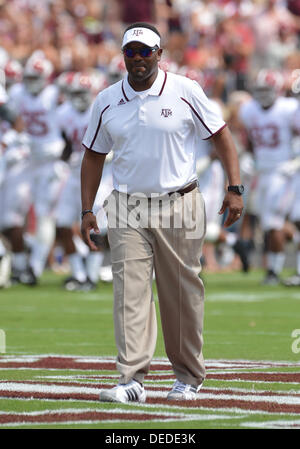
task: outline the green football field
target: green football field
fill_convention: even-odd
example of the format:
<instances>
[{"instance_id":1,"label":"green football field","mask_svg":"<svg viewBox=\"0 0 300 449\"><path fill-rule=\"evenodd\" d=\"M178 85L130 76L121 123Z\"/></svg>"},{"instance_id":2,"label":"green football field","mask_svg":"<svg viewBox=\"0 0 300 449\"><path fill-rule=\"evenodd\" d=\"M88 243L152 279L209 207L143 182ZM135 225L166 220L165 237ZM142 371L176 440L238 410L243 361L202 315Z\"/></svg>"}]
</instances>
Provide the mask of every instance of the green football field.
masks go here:
<instances>
[{"instance_id":1,"label":"green football field","mask_svg":"<svg viewBox=\"0 0 300 449\"><path fill-rule=\"evenodd\" d=\"M160 327L154 360L144 384L148 393L146 404L103 404L98 401L99 389L112 387L116 382L114 334L112 318L112 284L100 283L96 291L88 292L67 292L62 289L63 277L47 271L37 287L16 286L0 291L0 418L0 428L32 428L163 429L300 428L300 289L281 286L261 286L263 271L255 270L247 274L237 272L203 275L206 291L204 334L204 355L207 367L207 377L196 401L173 403L164 399L175 379L166 358Z\"/></svg>"}]
</instances>

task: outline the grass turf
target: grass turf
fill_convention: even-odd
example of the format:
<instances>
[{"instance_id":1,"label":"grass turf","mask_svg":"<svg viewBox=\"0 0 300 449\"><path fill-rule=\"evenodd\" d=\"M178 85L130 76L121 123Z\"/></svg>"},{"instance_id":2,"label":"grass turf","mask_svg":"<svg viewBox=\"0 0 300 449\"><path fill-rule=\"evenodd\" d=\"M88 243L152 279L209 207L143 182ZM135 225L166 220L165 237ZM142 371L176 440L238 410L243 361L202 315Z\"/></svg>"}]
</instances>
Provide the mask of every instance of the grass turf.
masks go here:
<instances>
[{"instance_id":1,"label":"grass turf","mask_svg":"<svg viewBox=\"0 0 300 449\"><path fill-rule=\"evenodd\" d=\"M0 308L0 329L4 329L6 336L6 355L21 355L50 354L96 356L115 355L114 333L112 316L113 302L112 284L101 283L94 292L66 292L62 287L63 277L50 272L45 272L39 285L34 288L19 285L1 291ZM299 315L299 306L300 294L299 288L287 288L283 286L261 286L263 274L261 270L255 270L246 275L238 272L213 274L203 274L206 292L204 331L204 359L231 360L229 359L288 361L300 363L300 346L293 345L292 331L300 328ZM124 422L114 423L66 423L26 425L18 424L17 428L101 428L105 429L138 428L184 429L203 428L254 428L260 423L272 426L272 422L282 419L292 423L299 417L293 414L275 414L251 413L237 414L229 410L213 410L200 409L188 412L203 414L203 420L147 423ZM65 408L90 408L114 410L117 406L83 401L56 401L7 399L3 398L0 401L0 410L7 412L26 412ZM264 390L290 393L300 390L296 384L240 381L206 379L205 388L239 388L247 391ZM25 381L46 382L49 377L63 374L58 370L26 370L20 369L0 370L0 381ZM160 324L155 357L165 357ZM65 382L69 382L68 375L70 371L64 370ZM72 371L72 375L80 375L83 371ZM151 411L164 410L163 406L159 406ZM293 371L293 368L286 367L285 372ZM275 367L268 370L274 372L280 369ZM131 407L122 405L123 410ZM299 351L292 350L298 347ZM157 303L157 315L159 310ZM260 368L254 371L264 370ZM89 371L83 373L88 375Z\"/></svg>"},{"instance_id":2,"label":"grass turf","mask_svg":"<svg viewBox=\"0 0 300 449\"><path fill-rule=\"evenodd\" d=\"M6 336L6 353L39 354L115 355L113 322L112 317L113 299L112 284L100 283L96 291L88 292L65 292L62 287L62 277L46 271L38 287L15 286L1 291L1 300L0 329L4 329ZM238 273L204 274L204 280L206 291L204 330L204 358L288 360L295 361L300 360L300 355L292 351L293 340L291 336L293 330L300 328L299 315L300 288L287 288L283 286L261 286L262 272L254 271L248 274ZM160 324L155 356L165 356Z\"/></svg>"}]
</instances>

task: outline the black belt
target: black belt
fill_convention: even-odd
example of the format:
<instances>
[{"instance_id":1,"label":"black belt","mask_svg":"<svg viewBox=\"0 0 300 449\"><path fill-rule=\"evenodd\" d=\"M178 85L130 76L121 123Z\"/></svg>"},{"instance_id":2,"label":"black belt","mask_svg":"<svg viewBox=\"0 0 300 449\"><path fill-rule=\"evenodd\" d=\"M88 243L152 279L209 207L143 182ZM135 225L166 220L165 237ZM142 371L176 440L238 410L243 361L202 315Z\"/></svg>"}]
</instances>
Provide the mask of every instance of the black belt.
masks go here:
<instances>
[{"instance_id":1,"label":"black belt","mask_svg":"<svg viewBox=\"0 0 300 449\"><path fill-rule=\"evenodd\" d=\"M198 187L198 181L196 180L183 187L183 188L176 191L166 193L170 196L177 193L178 193L182 196L187 193L193 190L197 187ZM156 198L156 197L153 198L151 197L148 198L149 201ZM132 195L128 194L127 193L127 197L129 197ZM138 196L137 199L139 199Z\"/></svg>"},{"instance_id":2,"label":"black belt","mask_svg":"<svg viewBox=\"0 0 300 449\"><path fill-rule=\"evenodd\" d=\"M176 193L178 193L182 196L187 193L195 189L198 185L198 181L196 180L186 186L181 189L177 190L178 191L169 192L168 195L170 196Z\"/></svg>"}]
</instances>

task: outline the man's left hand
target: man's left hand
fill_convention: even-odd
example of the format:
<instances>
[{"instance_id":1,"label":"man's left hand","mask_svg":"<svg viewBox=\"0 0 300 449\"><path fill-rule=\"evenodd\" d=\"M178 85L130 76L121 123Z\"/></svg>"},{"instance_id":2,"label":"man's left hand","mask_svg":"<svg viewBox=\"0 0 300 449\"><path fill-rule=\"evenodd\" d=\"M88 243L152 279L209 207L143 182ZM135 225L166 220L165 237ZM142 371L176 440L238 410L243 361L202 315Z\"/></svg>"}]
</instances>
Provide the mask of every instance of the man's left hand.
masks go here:
<instances>
[{"instance_id":1,"label":"man's left hand","mask_svg":"<svg viewBox=\"0 0 300 449\"><path fill-rule=\"evenodd\" d=\"M241 217L243 210L243 201L242 196L240 196L233 192L227 192L227 193L224 198L222 206L219 212L220 215L224 213L228 208L228 215L225 221L224 226L225 227L229 227Z\"/></svg>"}]
</instances>

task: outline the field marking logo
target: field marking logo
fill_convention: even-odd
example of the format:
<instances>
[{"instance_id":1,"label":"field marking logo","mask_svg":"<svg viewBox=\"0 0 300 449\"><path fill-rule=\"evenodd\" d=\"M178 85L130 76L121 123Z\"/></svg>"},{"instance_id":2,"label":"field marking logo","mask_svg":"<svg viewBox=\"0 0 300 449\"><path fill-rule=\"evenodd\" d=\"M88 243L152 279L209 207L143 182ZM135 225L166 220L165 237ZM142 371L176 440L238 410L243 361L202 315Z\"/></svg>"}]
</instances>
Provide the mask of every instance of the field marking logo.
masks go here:
<instances>
[{"instance_id":1,"label":"field marking logo","mask_svg":"<svg viewBox=\"0 0 300 449\"><path fill-rule=\"evenodd\" d=\"M0 329L0 353L5 353L6 351L6 335L4 330Z\"/></svg>"},{"instance_id":2,"label":"field marking logo","mask_svg":"<svg viewBox=\"0 0 300 449\"><path fill-rule=\"evenodd\" d=\"M298 428L300 423L299 378L300 362L235 360L211 359L206 361L209 379L214 381L214 385L204 385L195 401L179 401L173 404L166 398L175 379L170 363L165 357L153 359L150 372L145 381L147 392L147 401L144 405L134 404L130 407L119 404L117 409L114 405L103 410L93 407L93 403L99 401L99 389L108 389L115 385L118 377L116 371L115 356L100 357L96 356L44 355L20 355L15 356L7 355L0 356L0 368L4 371L0 385L0 399L5 400L13 398L23 401L34 398L42 405L43 411L35 402L25 411L0 411L0 428L8 426L43 426L47 423L53 425L70 424L78 426L109 422L117 424L127 422L126 427L135 428L137 422L147 422L151 428L162 422L190 422L195 420L197 425L204 427L203 420L212 422L221 421L224 428L224 419L235 420L238 427L244 427L241 419L253 417L251 428L259 423L268 425L270 418L275 426L280 413L280 420L287 419L285 427ZM16 381L10 378L11 369L20 369L20 374L26 368L26 375ZM49 400L62 401L60 408L48 409ZM82 409L81 405L83 400L89 402L92 406ZM278 383L289 387L289 391L280 389ZM36 377L36 369L44 371L43 375ZM235 382L246 382L243 386L235 386ZM300 336L300 328L293 335ZM278 427L282 425L279 421Z\"/></svg>"},{"instance_id":3,"label":"field marking logo","mask_svg":"<svg viewBox=\"0 0 300 449\"><path fill-rule=\"evenodd\" d=\"M297 354L300 353L300 329L294 329L292 332L291 337L295 339L292 344L291 348L293 353Z\"/></svg>"}]
</instances>

